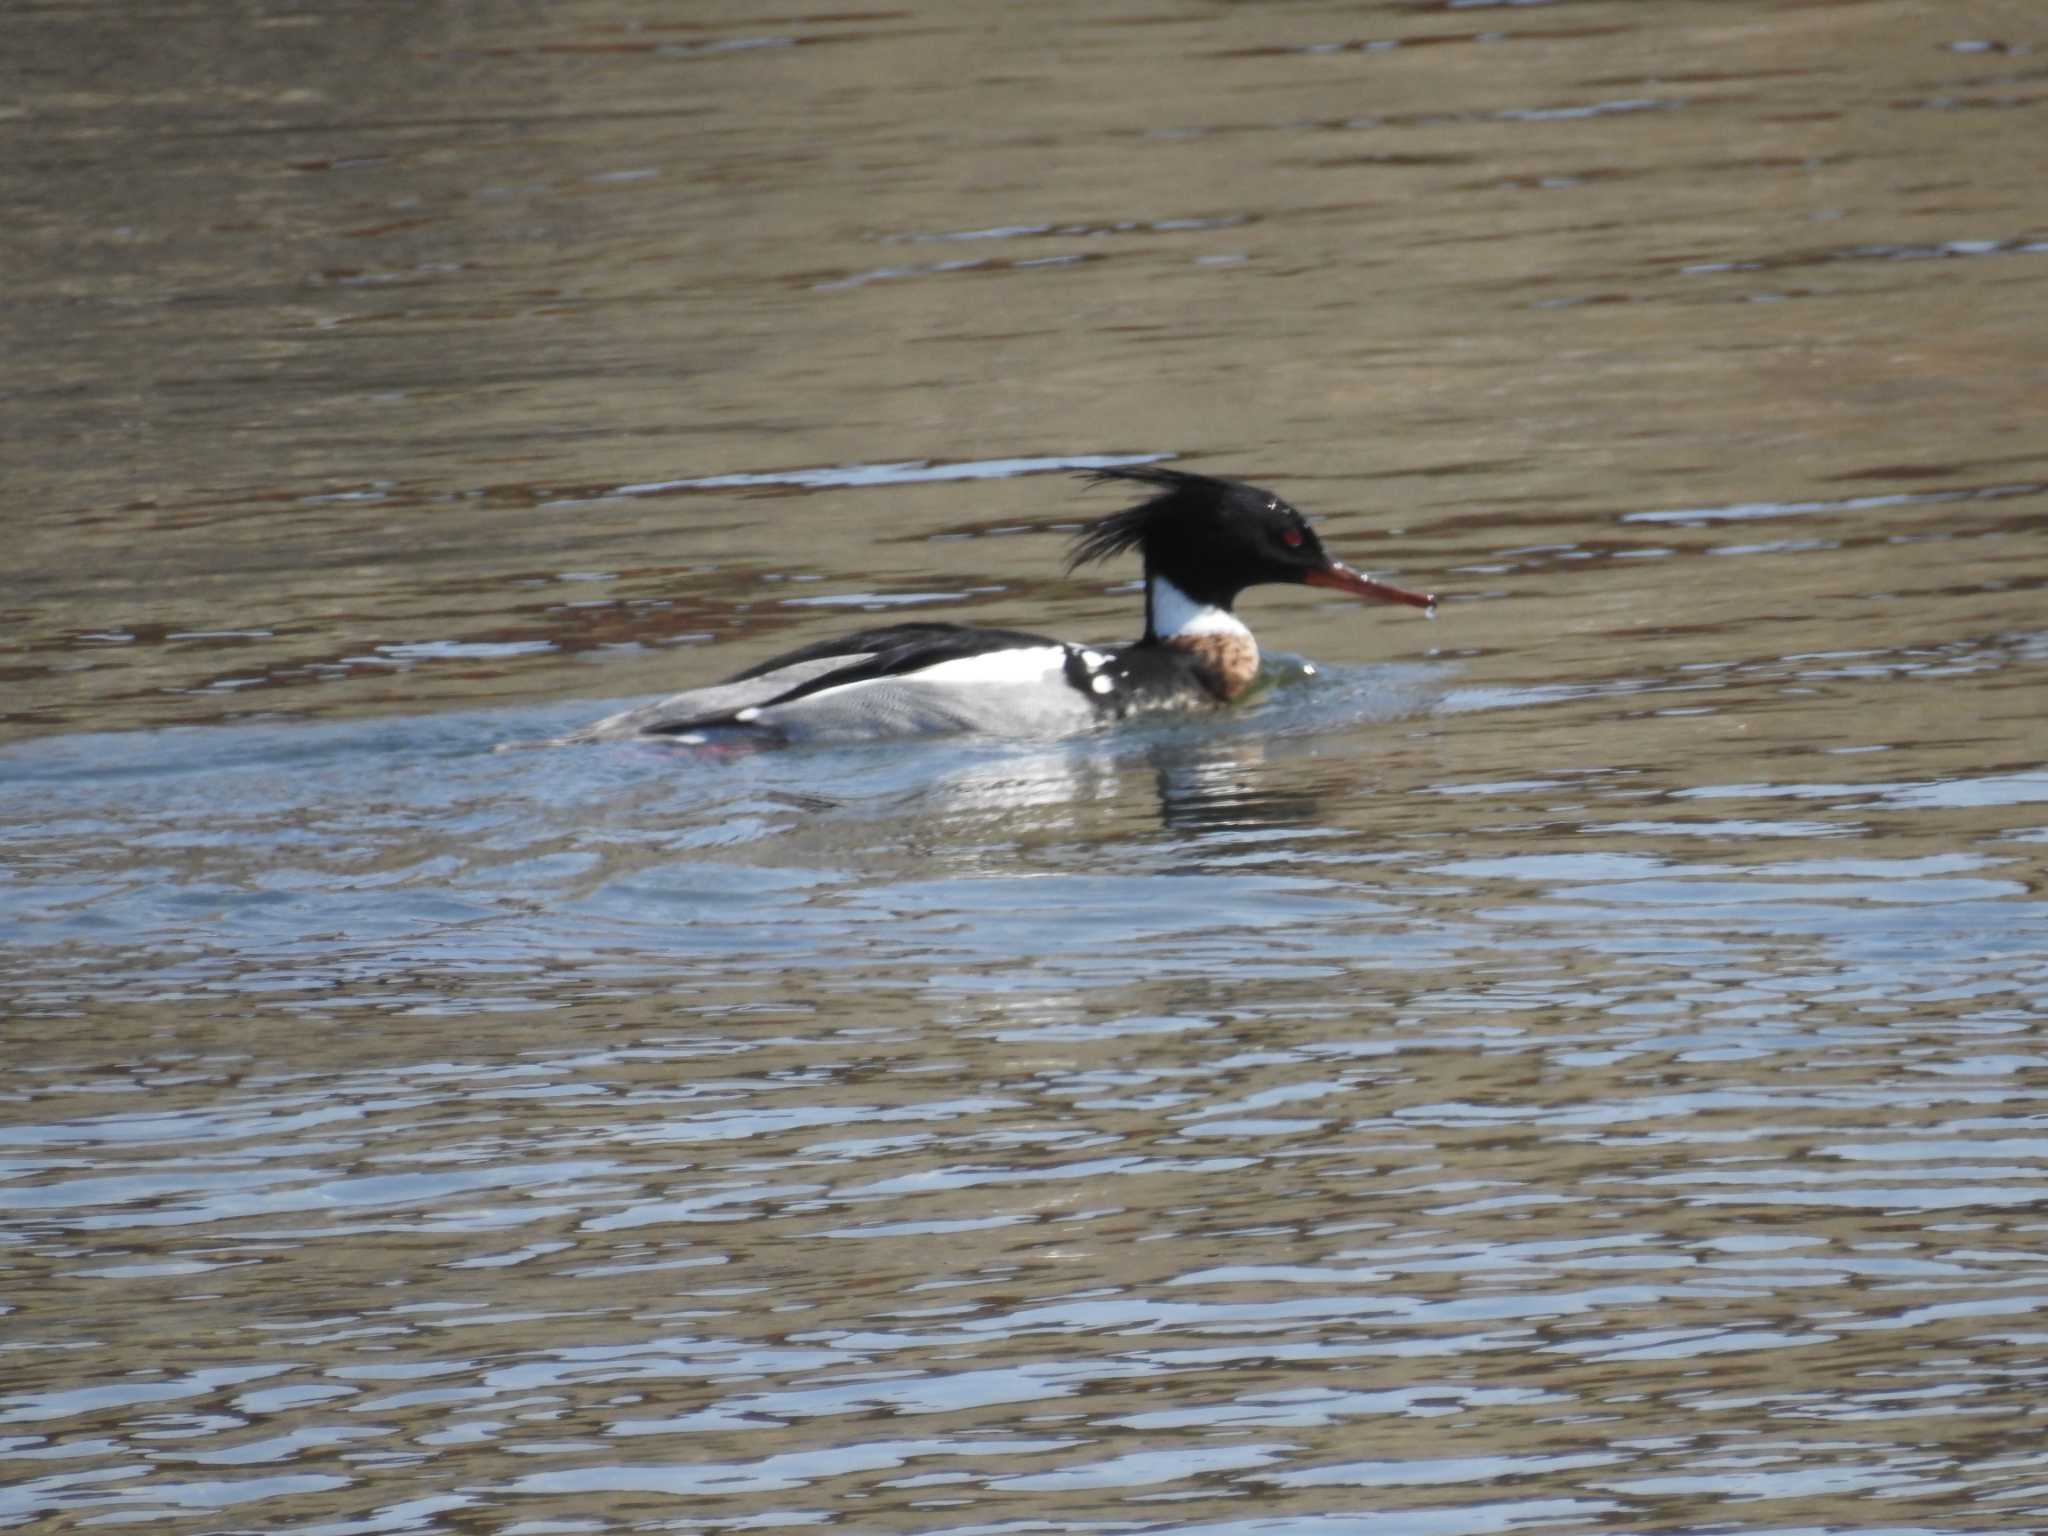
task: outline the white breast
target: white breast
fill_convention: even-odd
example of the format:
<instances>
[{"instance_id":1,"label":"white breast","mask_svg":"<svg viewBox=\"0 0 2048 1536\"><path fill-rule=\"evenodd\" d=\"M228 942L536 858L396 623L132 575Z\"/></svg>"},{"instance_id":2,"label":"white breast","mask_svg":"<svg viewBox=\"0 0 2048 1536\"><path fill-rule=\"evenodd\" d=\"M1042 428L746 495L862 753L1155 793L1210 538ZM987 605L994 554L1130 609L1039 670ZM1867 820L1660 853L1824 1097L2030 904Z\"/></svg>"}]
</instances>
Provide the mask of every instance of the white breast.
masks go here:
<instances>
[{"instance_id":1,"label":"white breast","mask_svg":"<svg viewBox=\"0 0 2048 1536\"><path fill-rule=\"evenodd\" d=\"M1169 580L1155 576L1148 589L1148 610L1153 632L1159 639L1169 642L1179 637L1225 636L1250 638L1250 630L1230 611L1191 599Z\"/></svg>"}]
</instances>

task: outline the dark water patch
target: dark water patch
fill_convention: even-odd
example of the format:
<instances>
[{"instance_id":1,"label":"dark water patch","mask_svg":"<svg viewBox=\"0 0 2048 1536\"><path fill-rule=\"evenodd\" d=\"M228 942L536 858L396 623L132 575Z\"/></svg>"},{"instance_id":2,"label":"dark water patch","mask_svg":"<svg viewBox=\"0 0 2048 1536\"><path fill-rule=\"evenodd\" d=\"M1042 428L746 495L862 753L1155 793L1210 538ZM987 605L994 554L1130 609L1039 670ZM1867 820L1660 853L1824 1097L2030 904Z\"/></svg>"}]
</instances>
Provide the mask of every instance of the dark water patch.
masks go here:
<instances>
[{"instance_id":1,"label":"dark water patch","mask_svg":"<svg viewBox=\"0 0 2048 1536\"><path fill-rule=\"evenodd\" d=\"M1896 111L1962 112L2026 110L2035 108L2048 101L2048 91L2035 90L2024 92L2002 92L1995 94L1962 95L1952 91L1944 91L1925 96L1898 98L1888 104Z\"/></svg>"},{"instance_id":2,"label":"dark water patch","mask_svg":"<svg viewBox=\"0 0 2048 1536\"><path fill-rule=\"evenodd\" d=\"M1590 79L1583 83L1589 89L1646 88L1700 84L1714 85L1784 79L1812 79L1827 73L1824 69L1812 66L1748 67L1739 71L1689 68L1658 72L1653 76L1620 75ZM1808 163L1802 160L1789 160L1787 164ZM1738 164L1748 164L1753 162L1732 162Z\"/></svg>"},{"instance_id":3,"label":"dark water patch","mask_svg":"<svg viewBox=\"0 0 2048 1536\"><path fill-rule=\"evenodd\" d=\"M1219 52L1215 57L1222 60L1286 57L1292 56L1325 57L1353 54L1385 54L1399 51L1465 45L1489 46L1519 42L1543 43L1609 38L1631 33L1634 27L1624 24L1524 27L1452 32L1410 33L1389 37L1260 46Z\"/></svg>"},{"instance_id":4,"label":"dark water patch","mask_svg":"<svg viewBox=\"0 0 2048 1536\"><path fill-rule=\"evenodd\" d=\"M1033 257L1003 258L965 258L934 263L893 265L846 271L818 272L792 275L789 281L817 292L840 292L859 289L872 284L967 274L994 275L1077 267L1110 259L1108 252L1088 251Z\"/></svg>"},{"instance_id":5,"label":"dark water patch","mask_svg":"<svg viewBox=\"0 0 2048 1536\"><path fill-rule=\"evenodd\" d=\"M998 225L974 229L932 232L884 233L873 237L880 243L927 244L1046 238L1099 238L1132 234L1168 234L1239 228L1258 222L1256 215L1238 213L1217 215L1193 215L1144 220L1121 220L1098 224L1072 223L1059 224L1047 223Z\"/></svg>"},{"instance_id":6,"label":"dark water patch","mask_svg":"<svg viewBox=\"0 0 2048 1536\"><path fill-rule=\"evenodd\" d=\"M1633 179L1643 173L1633 168L1614 166L1592 166L1573 169L1560 169L1541 172L1522 172L1491 176L1484 180L1453 188L1461 192L1506 191L1568 191L1596 185Z\"/></svg>"}]
</instances>

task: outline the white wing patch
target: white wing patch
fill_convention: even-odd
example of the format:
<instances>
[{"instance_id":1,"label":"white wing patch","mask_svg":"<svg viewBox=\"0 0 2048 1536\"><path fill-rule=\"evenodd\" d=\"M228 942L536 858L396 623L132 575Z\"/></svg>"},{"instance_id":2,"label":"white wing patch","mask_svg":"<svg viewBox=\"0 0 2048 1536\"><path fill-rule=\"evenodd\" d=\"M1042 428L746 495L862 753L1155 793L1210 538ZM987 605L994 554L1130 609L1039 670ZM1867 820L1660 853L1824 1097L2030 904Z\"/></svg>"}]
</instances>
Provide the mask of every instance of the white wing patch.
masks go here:
<instances>
[{"instance_id":1,"label":"white wing patch","mask_svg":"<svg viewBox=\"0 0 2048 1536\"><path fill-rule=\"evenodd\" d=\"M1066 648L1056 645L996 650L941 662L903 675L903 679L966 687L1012 685L1029 683L1064 671Z\"/></svg>"}]
</instances>

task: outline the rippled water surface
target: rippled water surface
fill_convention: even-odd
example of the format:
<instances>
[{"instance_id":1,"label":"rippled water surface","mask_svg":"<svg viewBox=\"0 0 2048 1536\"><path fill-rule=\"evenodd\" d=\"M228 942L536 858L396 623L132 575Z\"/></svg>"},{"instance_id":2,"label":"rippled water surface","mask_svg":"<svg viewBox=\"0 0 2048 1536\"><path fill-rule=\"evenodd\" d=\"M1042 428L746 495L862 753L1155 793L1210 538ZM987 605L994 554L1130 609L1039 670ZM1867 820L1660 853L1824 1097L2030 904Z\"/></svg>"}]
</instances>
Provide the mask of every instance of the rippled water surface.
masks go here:
<instances>
[{"instance_id":1,"label":"rippled water surface","mask_svg":"<svg viewBox=\"0 0 2048 1536\"><path fill-rule=\"evenodd\" d=\"M2048 1526L2048 900L2048 443L2048 234L2038 190L2048 19L2032 4L1711 0L909 8L806 14L745 5L174 6L139 28L129 8L72 0L0 14L7 556L0 581L0 1525L21 1529L540 1533L805 1527L943 1533L1979 1532ZM746 753L505 749L884 613L1113 638L1137 622L1131 569L1061 571L1073 528L1123 503L1075 471L1151 459L1270 483L1314 514L1340 557L1447 597L1439 621L1266 588L1243 605L1274 659L1270 688L1224 719L1148 722L1082 739Z\"/></svg>"}]
</instances>

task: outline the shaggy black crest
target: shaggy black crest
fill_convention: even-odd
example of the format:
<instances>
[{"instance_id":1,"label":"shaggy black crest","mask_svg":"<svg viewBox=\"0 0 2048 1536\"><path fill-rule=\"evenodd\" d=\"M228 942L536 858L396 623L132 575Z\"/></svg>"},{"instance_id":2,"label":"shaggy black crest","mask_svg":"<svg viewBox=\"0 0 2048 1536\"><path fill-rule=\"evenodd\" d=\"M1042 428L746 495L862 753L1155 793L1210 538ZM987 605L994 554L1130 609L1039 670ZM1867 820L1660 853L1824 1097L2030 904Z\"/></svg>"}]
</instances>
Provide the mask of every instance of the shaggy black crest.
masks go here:
<instances>
[{"instance_id":1,"label":"shaggy black crest","mask_svg":"<svg viewBox=\"0 0 2048 1536\"><path fill-rule=\"evenodd\" d=\"M1097 522L1077 536L1068 556L1067 570L1139 548L1173 521L1209 514L1240 499L1256 507L1277 502L1270 494L1243 483L1154 466L1132 466L1097 469L1086 476L1092 484L1126 479L1162 487L1161 495Z\"/></svg>"}]
</instances>

